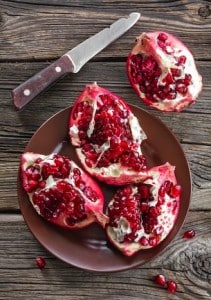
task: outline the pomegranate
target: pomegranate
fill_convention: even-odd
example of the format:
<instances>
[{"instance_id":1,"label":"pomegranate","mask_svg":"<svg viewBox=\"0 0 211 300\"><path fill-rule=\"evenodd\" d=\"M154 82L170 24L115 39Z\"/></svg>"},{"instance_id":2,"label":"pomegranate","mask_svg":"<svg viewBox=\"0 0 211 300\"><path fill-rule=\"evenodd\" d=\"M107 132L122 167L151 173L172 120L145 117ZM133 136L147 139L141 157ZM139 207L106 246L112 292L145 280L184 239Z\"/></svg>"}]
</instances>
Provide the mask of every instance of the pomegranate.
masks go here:
<instances>
[{"instance_id":1,"label":"pomegranate","mask_svg":"<svg viewBox=\"0 0 211 300\"><path fill-rule=\"evenodd\" d=\"M54 224L68 229L81 228L87 226L96 221L98 221L103 227L107 219L103 212L104 198L101 190L97 184L81 169L70 159L58 154L51 154L47 156L34 153L27 152L22 154L21 165L21 175L23 188L27 193L31 202L37 213L50 222Z\"/></svg>"},{"instance_id":2,"label":"pomegranate","mask_svg":"<svg viewBox=\"0 0 211 300\"><path fill-rule=\"evenodd\" d=\"M114 246L115 246L125 255L130 256L142 249L152 248L158 245L163 240L164 240L171 230L176 220L179 208L180 200L181 188L177 183L174 171L175 167L167 163L166 164L152 168L147 171L148 178L141 182L132 184L119 188L108 205L107 212L109 219L109 221L105 228L108 238Z\"/></svg>"},{"instance_id":3,"label":"pomegranate","mask_svg":"<svg viewBox=\"0 0 211 300\"><path fill-rule=\"evenodd\" d=\"M130 83L140 98L148 105L161 111L180 111L188 107L190 104L194 103L202 88L202 78L196 68L193 56L186 46L176 37L166 32L153 32L149 33L142 33L137 39L136 43L128 57L127 62L127 72Z\"/></svg>"},{"instance_id":4,"label":"pomegranate","mask_svg":"<svg viewBox=\"0 0 211 300\"><path fill-rule=\"evenodd\" d=\"M76 151L80 161L85 170L91 175L104 182L115 185L121 185L132 182L136 179L137 175L141 176L141 171L146 171L146 159L141 150L141 143L147 137L140 126L138 120L134 115L129 107L122 98L101 87L94 83L86 87L73 106L70 117L69 127L69 134L72 145L76 146ZM144 179L145 173L142 174Z\"/></svg>"}]
</instances>

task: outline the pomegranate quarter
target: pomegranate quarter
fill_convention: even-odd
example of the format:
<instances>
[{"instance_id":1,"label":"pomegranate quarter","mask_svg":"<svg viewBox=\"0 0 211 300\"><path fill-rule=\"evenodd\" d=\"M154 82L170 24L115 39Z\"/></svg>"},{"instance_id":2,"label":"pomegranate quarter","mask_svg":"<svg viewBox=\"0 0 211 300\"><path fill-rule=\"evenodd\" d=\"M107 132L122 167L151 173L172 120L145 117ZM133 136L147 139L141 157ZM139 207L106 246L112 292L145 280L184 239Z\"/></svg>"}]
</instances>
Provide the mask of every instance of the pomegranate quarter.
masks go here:
<instances>
[{"instance_id":1,"label":"pomegranate quarter","mask_svg":"<svg viewBox=\"0 0 211 300\"><path fill-rule=\"evenodd\" d=\"M148 177L145 181L119 188L108 205L107 214L109 218L109 222L106 226L106 230L108 238L112 244L120 250L124 255L130 256L142 249L146 249L156 247L159 243L165 239L172 229L175 223L179 211L181 188L177 183L174 171L175 167L167 163L163 165L151 168L148 172Z\"/></svg>"},{"instance_id":2,"label":"pomegranate quarter","mask_svg":"<svg viewBox=\"0 0 211 300\"><path fill-rule=\"evenodd\" d=\"M69 229L75 229L87 226L96 221L100 223L103 227L107 221L107 217L103 213L104 198L100 188L98 186L91 178L70 159L58 154L44 155L27 152L22 154L21 167L21 175L23 188L27 192L30 201L38 214L48 221L56 225Z\"/></svg>"},{"instance_id":3,"label":"pomegranate quarter","mask_svg":"<svg viewBox=\"0 0 211 300\"><path fill-rule=\"evenodd\" d=\"M127 72L130 83L133 88L143 102L152 107L161 111L182 111L194 102L198 96L202 88L202 76L198 73L192 53L188 49L177 37L165 32L152 32L150 33L143 33L137 38L136 43L129 55L127 61Z\"/></svg>"},{"instance_id":4,"label":"pomegranate quarter","mask_svg":"<svg viewBox=\"0 0 211 300\"><path fill-rule=\"evenodd\" d=\"M143 171L143 179L145 178L146 162L146 157L142 154L141 145L143 140L147 138L138 120L132 112L130 108L122 98L103 88L95 83L87 86L76 101L71 112L69 124L69 134L72 145L76 147L76 152L82 165L87 172L99 180L106 182L107 184L120 185L133 182L137 177L141 178L141 171Z\"/></svg>"}]
</instances>

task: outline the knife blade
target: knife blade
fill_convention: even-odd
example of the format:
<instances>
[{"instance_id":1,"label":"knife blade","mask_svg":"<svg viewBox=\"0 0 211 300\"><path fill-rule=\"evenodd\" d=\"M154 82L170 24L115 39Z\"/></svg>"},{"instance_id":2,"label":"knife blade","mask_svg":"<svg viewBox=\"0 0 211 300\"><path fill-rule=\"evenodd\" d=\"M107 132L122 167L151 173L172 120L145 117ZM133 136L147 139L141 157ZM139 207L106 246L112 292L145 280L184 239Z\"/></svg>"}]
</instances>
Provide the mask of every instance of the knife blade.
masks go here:
<instances>
[{"instance_id":1,"label":"knife blade","mask_svg":"<svg viewBox=\"0 0 211 300\"><path fill-rule=\"evenodd\" d=\"M26 81L15 88L11 93L12 99L17 110L21 109L28 103L43 91L62 77L69 73L77 73L82 67L86 63L93 57L101 51L107 46L111 43L117 39L133 26L140 18L140 13L135 12L130 14L128 18L122 18L118 20L106 28L81 43L74 48L63 55L58 59L54 62L30 78Z\"/></svg>"}]
</instances>

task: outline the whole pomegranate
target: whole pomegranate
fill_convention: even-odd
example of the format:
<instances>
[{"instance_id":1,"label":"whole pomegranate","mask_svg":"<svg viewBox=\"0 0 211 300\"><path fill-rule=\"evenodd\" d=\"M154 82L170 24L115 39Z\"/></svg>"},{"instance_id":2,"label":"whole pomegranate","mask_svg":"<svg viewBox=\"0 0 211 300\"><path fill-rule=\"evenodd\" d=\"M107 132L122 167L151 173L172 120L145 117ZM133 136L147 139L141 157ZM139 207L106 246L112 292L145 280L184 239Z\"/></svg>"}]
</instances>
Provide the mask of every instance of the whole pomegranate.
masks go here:
<instances>
[{"instance_id":1,"label":"whole pomegranate","mask_svg":"<svg viewBox=\"0 0 211 300\"><path fill-rule=\"evenodd\" d=\"M186 46L176 37L166 32L153 32L149 33L143 33L137 38L136 43L129 55L127 61L127 73L131 85L138 95L147 105L162 111L180 111L186 108L191 104L194 103L202 88L202 78L196 68L193 56Z\"/></svg>"},{"instance_id":2,"label":"whole pomegranate","mask_svg":"<svg viewBox=\"0 0 211 300\"><path fill-rule=\"evenodd\" d=\"M120 250L124 255L130 256L142 249L152 248L157 246L160 242L164 240L171 230L177 217L180 203L181 186L177 184L176 178L174 173L175 167L167 163L166 164L149 169L147 179L139 183L129 185L119 188L108 205L107 212L109 219L109 221L105 228L108 238L112 244Z\"/></svg>"},{"instance_id":3,"label":"whole pomegranate","mask_svg":"<svg viewBox=\"0 0 211 300\"><path fill-rule=\"evenodd\" d=\"M98 221L103 227L107 219L103 212L104 198L100 188L91 178L70 159L58 154L52 154L47 156L29 152L22 154L21 163L21 175L23 188L28 194L30 200L37 213L50 222L65 228L71 229L84 227L96 221Z\"/></svg>"},{"instance_id":4,"label":"whole pomegranate","mask_svg":"<svg viewBox=\"0 0 211 300\"><path fill-rule=\"evenodd\" d=\"M141 171L146 171L146 157L142 154L141 145L143 140L147 137L139 124L138 120L134 115L129 107L122 98L101 87L95 83L87 86L76 101L71 112L69 124L69 134L71 142L76 148L76 152L81 163L84 168L88 173L96 178L109 184L118 185L129 183L135 180L138 173L140 178Z\"/></svg>"}]
</instances>

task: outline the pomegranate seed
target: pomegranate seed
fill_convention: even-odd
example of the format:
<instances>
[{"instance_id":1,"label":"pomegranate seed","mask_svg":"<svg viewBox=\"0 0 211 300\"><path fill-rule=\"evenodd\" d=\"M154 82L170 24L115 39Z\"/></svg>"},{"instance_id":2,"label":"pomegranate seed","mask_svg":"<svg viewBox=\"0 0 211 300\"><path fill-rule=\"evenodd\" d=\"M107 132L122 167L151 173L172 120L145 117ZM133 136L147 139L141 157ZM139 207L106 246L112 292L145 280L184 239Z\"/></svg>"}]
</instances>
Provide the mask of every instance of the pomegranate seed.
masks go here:
<instances>
[{"instance_id":1,"label":"pomegranate seed","mask_svg":"<svg viewBox=\"0 0 211 300\"><path fill-rule=\"evenodd\" d=\"M194 235L196 234L194 230L188 230L183 233L183 238L190 239L196 236Z\"/></svg>"},{"instance_id":2,"label":"pomegranate seed","mask_svg":"<svg viewBox=\"0 0 211 300\"><path fill-rule=\"evenodd\" d=\"M156 237L151 237L150 236L149 241L150 246L154 247L157 246L159 239Z\"/></svg>"},{"instance_id":3,"label":"pomegranate seed","mask_svg":"<svg viewBox=\"0 0 211 300\"><path fill-rule=\"evenodd\" d=\"M164 185L161 185L160 190L159 188L159 192L158 192L160 197L164 197L166 192Z\"/></svg>"},{"instance_id":4,"label":"pomegranate seed","mask_svg":"<svg viewBox=\"0 0 211 300\"><path fill-rule=\"evenodd\" d=\"M149 207L147 203L141 203L140 206L140 211L143 212L147 212Z\"/></svg>"},{"instance_id":5,"label":"pomegranate seed","mask_svg":"<svg viewBox=\"0 0 211 300\"><path fill-rule=\"evenodd\" d=\"M160 226L155 229L155 233L158 235L162 234L164 230L163 226Z\"/></svg>"},{"instance_id":6,"label":"pomegranate seed","mask_svg":"<svg viewBox=\"0 0 211 300\"><path fill-rule=\"evenodd\" d=\"M89 159L85 159L86 165L90 168L94 167L93 166L93 161L92 161Z\"/></svg>"},{"instance_id":7,"label":"pomegranate seed","mask_svg":"<svg viewBox=\"0 0 211 300\"><path fill-rule=\"evenodd\" d=\"M174 80L171 74L169 72L163 80L163 82L167 82L166 83L170 84L174 83Z\"/></svg>"},{"instance_id":8,"label":"pomegranate seed","mask_svg":"<svg viewBox=\"0 0 211 300\"><path fill-rule=\"evenodd\" d=\"M181 187L178 183L177 185L172 186L170 191L170 195L173 199L174 198L178 197L181 193L182 188Z\"/></svg>"},{"instance_id":9,"label":"pomegranate seed","mask_svg":"<svg viewBox=\"0 0 211 300\"><path fill-rule=\"evenodd\" d=\"M167 290L171 293L175 293L177 289L177 285L174 281L170 280L171 281L167 281L166 285L167 283Z\"/></svg>"},{"instance_id":10,"label":"pomegranate seed","mask_svg":"<svg viewBox=\"0 0 211 300\"><path fill-rule=\"evenodd\" d=\"M166 280L164 276L165 275L158 274L157 276L156 274L154 281L155 279L155 283L159 285L164 286L166 285Z\"/></svg>"},{"instance_id":11,"label":"pomegranate seed","mask_svg":"<svg viewBox=\"0 0 211 300\"><path fill-rule=\"evenodd\" d=\"M170 86L169 85L165 85L163 89L163 92L167 94L171 92L172 90Z\"/></svg>"},{"instance_id":12,"label":"pomegranate seed","mask_svg":"<svg viewBox=\"0 0 211 300\"><path fill-rule=\"evenodd\" d=\"M170 100L176 99L176 93L175 92L171 92L167 94L166 97L169 101Z\"/></svg>"},{"instance_id":13,"label":"pomegranate seed","mask_svg":"<svg viewBox=\"0 0 211 300\"><path fill-rule=\"evenodd\" d=\"M191 82L192 78L191 74L186 74L184 80L185 85L189 85Z\"/></svg>"},{"instance_id":14,"label":"pomegranate seed","mask_svg":"<svg viewBox=\"0 0 211 300\"><path fill-rule=\"evenodd\" d=\"M138 82L139 84L143 81L143 77L142 74L137 74L135 78L137 84Z\"/></svg>"},{"instance_id":15,"label":"pomegranate seed","mask_svg":"<svg viewBox=\"0 0 211 300\"><path fill-rule=\"evenodd\" d=\"M142 198L147 198L149 197L151 193L150 192L150 186L145 184L141 184L138 186L138 190L141 195Z\"/></svg>"},{"instance_id":16,"label":"pomegranate seed","mask_svg":"<svg viewBox=\"0 0 211 300\"><path fill-rule=\"evenodd\" d=\"M42 257L37 257L36 260L37 267L42 270L45 266L46 264L45 259Z\"/></svg>"},{"instance_id":17,"label":"pomegranate seed","mask_svg":"<svg viewBox=\"0 0 211 300\"><path fill-rule=\"evenodd\" d=\"M180 77L182 72L180 69L176 68L171 68L171 72L174 77Z\"/></svg>"},{"instance_id":18,"label":"pomegranate seed","mask_svg":"<svg viewBox=\"0 0 211 300\"><path fill-rule=\"evenodd\" d=\"M159 212L157 208L153 206L149 208L149 213L150 217L156 218L159 214Z\"/></svg>"},{"instance_id":19,"label":"pomegranate seed","mask_svg":"<svg viewBox=\"0 0 211 300\"><path fill-rule=\"evenodd\" d=\"M32 192L33 191L39 186L39 182L34 180L28 180L28 184L29 188L28 187L28 192Z\"/></svg>"},{"instance_id":20,"label":"pomegranate seed","mask_svg":"<svg viewBox=\"0 0 211 300\"><path fill-rule=\"evenodd\" d=\"M159 34L157 38L159 40L163 42L165 42L168 38L168 36L163 32L159 33Z\"/></svg>"},{"instance_id":21,"label":"pomegranate seed","mask_svg":"<svg viewBox=\"0 0 211 300\"><path fill-rule=\"evenodd\" d=\"M177 61L178 65L182 65L185 64L186 60L186 58L183 54L182 56L178 57Z\"/></svg>"},{"instance_id":22,"label":"pomegranate seed","mask_svg":"<svg viewBox=\"0 0 211 300\"><path fill-rule=\"evenodd\" d=\"M158 97L162 100L164 100L166 98L165 93L164 93L161 91L158 92Z\"/></svg>"},{"instance_id":23,"label":"pomegranate seed","mask_svg":"<svg viewBox=\"0 0 211 300\"><path fill-rule=\"evenodd\" d=\"M169 194L173 185L173 183L171 181L167 180L166 180L163 185L164 188L167 194L168 193Z\"/></svg>"},{"instance_id":24,"label":"pomegranate seed","mask_svg":"<svg viewBox=\"0 0 211 300\"><path fill-rule=\"evenodd\" d=\"M166 51L166 47L165 42L158 40L158 42L157 42L159 47L163 50Z\"/></svg>"},{"instance_id":25,"label":"pomegranate seed","mask_svg":"<svg viewBox=\"0 0 211 300\"><path fill-rule=\"evenodd\" d=\"M175 90L183 95L185 95L187 92L187 86L183 84L177 84L175 88Z\"/></svg>"},{"instance_id":26,"label":"pomegranate seed","mask_svg":"<svg viewBox=\"0 0 211 300\"><path fill-rule=\"evenodd\" d=\"M145 237L141 237L139 241L140 244L144 246L147 246L149 243L148 239Z\"/></svg>"}]
</instances>

